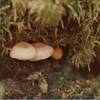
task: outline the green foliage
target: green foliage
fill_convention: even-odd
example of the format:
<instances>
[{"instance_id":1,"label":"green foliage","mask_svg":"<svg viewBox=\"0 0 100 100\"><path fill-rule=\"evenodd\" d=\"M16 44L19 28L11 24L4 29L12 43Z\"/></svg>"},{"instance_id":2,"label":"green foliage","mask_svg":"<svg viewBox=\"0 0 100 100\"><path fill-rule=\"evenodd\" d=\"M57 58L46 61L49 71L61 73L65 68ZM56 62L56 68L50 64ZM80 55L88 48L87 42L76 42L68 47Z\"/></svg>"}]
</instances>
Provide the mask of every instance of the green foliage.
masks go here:
<instances>
[{"instance_id":1,"label":"green foliage","mask_svg":"<svg viewBox=\"0 0 100 100\"><path fill-rule=\"evenodd\" d=\"M97 27L93 27L93 26L96 20L97 22L98 20L98 19L100 11L100 0L76 0L72 1L70 0L69 4L67 1L66 4L67 10L70 18L76 19L80 26L82 27L80 32L77 34L76 34L74 42L76 42L76 45L73 45L72 50L73 48L74 53L71 58L73 64L78 68L81 66L82 67L86 67L87 65L90 71L90 69L89 65L92 61L93 63L94 58L96 55L95 56L95 51L94 49L98 46L100 46L99 37L100 39L100 27L99 22ZM97 31L94 31L95 30Z\"/></svg>"},{"instance_id":2,"label":"green foliage","mask_svg":"<svg viewBox=\"0 0 100 100\"><path fill-rule=\"evenodd\" d=\"M91 84L92 82L91 87L92 93L93 93L96 100L99 100L100 98L100 76L98 76L95 80L95 78L91 80Z\"/></svg>"},{"instance_id":3,"label":"green foliage","mask_svg":"<svg viewBox=\"0 0 100 100\"><path fill-rule=\"evenodd\" d=\"M5 95L6 91L3 83L0 82L0 99L3 99Z\"/></svg>"},{"instance_id":4,"label":"green foliage","mask_svg":"<svg viewBox=\"0 0 100 100\"><path fill-rule=\"evenodd\" d=\"M71 79L71 76L69 76L70 79L68 80L67 81L65 76L63 81L60 79L58 79L54 80L54 83L50 85L53 86L49 88L52 89L52 98L68 99L95 99L99 100L100 98L100 77L96 78L90 79L87 80L81 77L80 78L78 77L75 78L75 80ZM76 75L77 77L77 74ZM62 84L59 84L60 83Z\"/></svg>"},{"instance_id":5,"label":"green foliage","mask_svg":"<svg viewBox=\"0 0 100 100\"><path fill-rule=\"evenodd\" d=\"M28 0L30 1L24 0L20 0L20 2L17 0L11 0L11 1L13 5L13 7L16 11L17 14L19 11L19 7L21 12L21 10L25 11L26 8L29 9L29 13L32 14L36 14L37 17L43 21L41 22L45 24L49 25L47 24L53 25L53 26L58 24L61 20L62 16L66 14L65 12L67 12L68 15L69 13L69 18L72 18L77 19L77 20L80 24L80 20L83 20L87 18L93 18L91 19L96 20L96 19L98 15L99 10L100 12L100 6L99 8L100 2L99 0ZM17 15L16 13L15 16Z\"/></svg>"},{"instance_id":6,"label":"green foliage","mask_svg":"<svg viewBox=\"0 0 100 100\"><path fill-rule=\"evenodd\" d=\"M4 36L3 36L6 29L8 30L10 24L12 20L13 19L11 13L10 15L9 10L10 6L8 0L4 1L6 0L2 1L4 0L0 0L3 2L0 2L0 40L1 42L4 38Z\"/></svg>"},{"instance_id":7,"label":"green foliage","mask_svg":"<svg viewBox=\"0 0 100 100\"><path fill-rule=\"evenodd\" d=\"M65 78L63 76L60 76L56 77L56 78L53 83L52 88L59 88L59 89L63 87Z\"/></svg>"},{"instance_id":8,"label":"green foliage","mask_svg":"<svg viewBox=\"0 0 100 100\"><path fill-rule=\"evenodd\" d=\"M30 9L30 13L37 13L35 14L39 17L38 18L42 20L42 23L53 25L57 25L61 19L62 15L63 13L64 15L64 9L60 3L58 0L58 2L55 0L33 0L33 1L29 3Z\"/></svg>"},{"instance_id":9,"label":"green foliage","mask_svg":"<svg viewBox=\"0 0 100 100\"><path fill-rule=\"evenodd\" d=\"M98 25L99 32L98 29L95 34L93 32L94 30L91 22L90 21L87 25L86 22L83 26L83 27L81 31L77 37L79 40L77 40L79 43L79 48L77 45L75 49L75 45L73 48L75 55L72 56L72 63L75 64L75 65L78 69L81 65L81 67L85 67L88 66L89 70L90 70L89 64L92 62L93 62L95 56L96 58L95 50L94 49L99 46L100 46L100 43L98 39L98 35L100 30L100 25Z\"/></svg>"}]
</instances>

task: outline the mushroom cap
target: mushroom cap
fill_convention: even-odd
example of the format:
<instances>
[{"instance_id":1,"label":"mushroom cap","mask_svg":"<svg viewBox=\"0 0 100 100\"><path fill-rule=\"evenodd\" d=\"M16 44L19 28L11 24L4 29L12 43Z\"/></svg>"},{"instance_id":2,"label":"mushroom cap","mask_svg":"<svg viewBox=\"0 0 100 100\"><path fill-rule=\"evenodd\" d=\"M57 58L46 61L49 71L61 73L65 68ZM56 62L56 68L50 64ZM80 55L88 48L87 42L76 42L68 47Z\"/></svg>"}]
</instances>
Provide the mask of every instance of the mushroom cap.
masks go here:
<instances>
[{"instance_id":1,"label":"mushroom cap","mask_svg":"<svg viewBox=\"0 0 100 100\"><path fill-rule=\"evenodd\" d=\"M29 60L35 57L36 53L36 51L34 47L30 44L26 42L21 42L17 43L11 50L10 53L10 57L15 59L22 60Z\"/></svg>"},{"instance_id":2,"label":"mushroom cap","mask_svg":"<svg viewBox=\"0 0 100 100\"><path fill-rule=\"evenodd\" d=\"M34 48L35 46L36 52L36 57L30 60L31 61L37 61L49 58L50 57L51 57L54 51L52 47L43 43L38 42L36 43L31 44L33 45Z\"/></svg>"},{"instance_id":3,"label":"mushroom cap","mask_svg":"<svg viewBox=\"0 0 100 100\"><path fill-rule=\"evenodd\" d=\"M54 54L53 52L52 58L56 59L57 60L61 59L63 55L63 50L59 47L55 47L54 50Z\"/></svg>"}]
</instances>

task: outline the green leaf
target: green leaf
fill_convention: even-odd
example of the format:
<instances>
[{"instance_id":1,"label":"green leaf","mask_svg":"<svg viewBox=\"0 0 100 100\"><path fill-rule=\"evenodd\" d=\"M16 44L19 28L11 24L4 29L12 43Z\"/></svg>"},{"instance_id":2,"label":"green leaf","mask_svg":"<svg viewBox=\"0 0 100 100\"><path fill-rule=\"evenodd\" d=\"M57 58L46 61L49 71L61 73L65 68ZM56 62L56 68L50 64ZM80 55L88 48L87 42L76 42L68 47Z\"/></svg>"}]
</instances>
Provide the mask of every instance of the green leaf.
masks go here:
<instances>
[{"instance_id":1,"label":"green leaf","mask_svg":"<svg viewBox=\"0 0 100 100\"><path fill-rule=\"evenodd\" d=\"M0 97L2 100L5 95L6 91L4 86L3 83L0 82Z\"/></svg>"},{"instance_id":2,"label":"green leaf","mask_svg":"<svg viewBox=\"0 0 100 100\"><path fill-rule=\"evenodd\" d=\"M47 81L43 78L42 77L39 81L38 85L41 90L43 93L47 93L48 89L48 85Z\"/></svg>"}]
</instances>

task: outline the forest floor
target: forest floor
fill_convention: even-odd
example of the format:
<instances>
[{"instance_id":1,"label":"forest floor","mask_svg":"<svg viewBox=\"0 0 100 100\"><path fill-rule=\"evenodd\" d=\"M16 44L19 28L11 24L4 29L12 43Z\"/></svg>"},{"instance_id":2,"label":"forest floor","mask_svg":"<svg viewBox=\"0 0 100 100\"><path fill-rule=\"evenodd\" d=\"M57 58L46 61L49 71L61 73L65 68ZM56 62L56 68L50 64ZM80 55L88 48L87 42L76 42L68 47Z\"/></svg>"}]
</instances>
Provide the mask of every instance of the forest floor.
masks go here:
<instances>
[{"instance_id":1,"label":"forest floor","mask_svg":"<svg viewBox=\"0 0 100 100\"><path fill-rule=\"evenodd\" d=\"M5 29L4 30L3 37L0 42L0 83L1 85L1 82L5 89L5 92L4 92L2 97L6 99L57 99L85 99L89 98L94 99L100 99L100 62L95 60L94 64L91 64L91 72L90 70L89 72L87 67L82 69L82 68L78 69L68 63L67 58L68 51L69 49L69 45L73 46L75 37L79 30L79 28L75 22L71 21L71 23L66 20L66 22L64 22L64 29L58 26L59 27L53 28L45 28L41 27L32 21L34 20L29 18L29 20L26 15L24 18L22 16L22 21L24 20L25 22L30 21L30 23L31 27L29 28L27 24L22 31L20 27L17 27L22 23L12 23L9 27L9 31ZM5 54L4 51L5 51L9 48L10 48L19 41L26 41L30 43L39 41L45 43L54 47L56 46L60 46L63 50L64 54L63 58L60 60L55 60L51 58L46 59L46 60L34 62L24 61L20 61L9 57L9 53ZM8 15L4 13L1 14L1 15L4 22L5 22L5 20ZM0 90L0 97L1 95L2 90ZM1 22L0 25L2 25ZM73 36L73 37L70 36L74 35ZM3 44L3 49L2 47Z\"/></svg>"},{"instance_id":2,"label":"forest floor","mask_svg":"<svg viewBox=\"0 0 100 100\"><path fill-rule=\"evenodd\" d=\"M97 74L96 68L94 72L90 72L86 70L88 69L82 69L80 70L75 68L69 64L67 63L65 59L59 60L61 61L56 61L51 58L48 59L43 61L33 62L24 61L20 61L13 59L12 59L8 56L0 56L0 79L2 84L3 84L6 91L4 94L4 98L14 98L19 99L17 98L27 99L31 98L30 99L34 98L35 99L39 99L44 98L42 99L47 99L68 98L66 99L73 98L81 99L86 98L84 99L91 98L100 98L100 79L99 75L95 75Z\"/></svg>"}]
</instances>

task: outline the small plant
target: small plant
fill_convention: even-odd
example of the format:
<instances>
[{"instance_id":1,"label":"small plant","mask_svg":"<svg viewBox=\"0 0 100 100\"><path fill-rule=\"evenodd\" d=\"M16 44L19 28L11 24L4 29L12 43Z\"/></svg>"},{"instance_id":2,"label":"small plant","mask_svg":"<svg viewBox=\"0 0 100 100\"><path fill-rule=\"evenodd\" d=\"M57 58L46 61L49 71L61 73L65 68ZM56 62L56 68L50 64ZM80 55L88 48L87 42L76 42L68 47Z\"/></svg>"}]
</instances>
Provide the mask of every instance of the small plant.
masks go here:
<instances>
[{"instance_id":1,"label":"small plant","mask_svg":"<svg viewBox=\"0 0 100 100\"><path fill-rule=\"evenodd\" d=\"M4 84L0 82L0 99L3 99L5 95L6 92Z\"/></svg>"},{"instance_id":2,"label":"small plant","mask_svg":"<svg viewBox=\"0 0 100 100\"><path fill-rule=\"evenodd\" d=\"M88 23L90 24L87 24L85 23L81 31L77 37L78 38L78 42L79 44L73 47L73 52L74 50L75 55L72 56L72 63L75 64L75 65L78 69L81 65L81 67L86 67L87 65L90 71L90 69L89 64L94 61L94 57L96 57L95 50L96 47L100 46L99 38L98 37L99 33L98 29L99 29L100 31L99 27L100 27L98 24L98 28L96 32L94 35L94 30L91 22Z\"/></svg>"}]
</instances>

